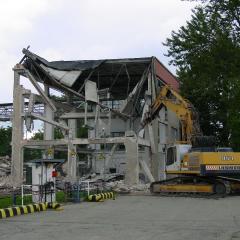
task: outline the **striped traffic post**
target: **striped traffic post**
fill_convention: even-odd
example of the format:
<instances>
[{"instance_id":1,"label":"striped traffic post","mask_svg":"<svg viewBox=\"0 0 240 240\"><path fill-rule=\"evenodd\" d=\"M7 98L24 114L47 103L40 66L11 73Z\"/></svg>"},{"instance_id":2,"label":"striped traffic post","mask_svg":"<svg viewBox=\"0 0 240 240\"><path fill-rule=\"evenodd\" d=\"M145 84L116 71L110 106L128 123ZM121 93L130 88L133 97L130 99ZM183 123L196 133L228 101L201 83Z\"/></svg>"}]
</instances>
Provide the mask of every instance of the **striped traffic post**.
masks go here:
<instances>
[{"instance_id":1,"label":"striped traffic post","mask_svg":"<svg viewBox=\"0 0 240 240\"><path fill-rule=\"evenodd\" d=\"M103 201L103 200L107 199L111 199L115 200L115 193L113 192L107 192L105 193L96 194L90 195L88 197L88 201L97 202Z\"/></svg>"}]
</instances>

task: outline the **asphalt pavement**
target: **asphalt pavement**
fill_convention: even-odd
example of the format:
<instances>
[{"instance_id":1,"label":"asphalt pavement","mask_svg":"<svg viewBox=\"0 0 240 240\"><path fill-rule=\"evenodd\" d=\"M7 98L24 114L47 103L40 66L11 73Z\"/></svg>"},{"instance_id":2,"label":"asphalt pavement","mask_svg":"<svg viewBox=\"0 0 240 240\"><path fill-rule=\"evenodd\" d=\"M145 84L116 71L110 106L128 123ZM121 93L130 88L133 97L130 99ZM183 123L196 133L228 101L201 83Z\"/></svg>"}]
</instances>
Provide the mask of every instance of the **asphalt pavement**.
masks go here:
<instances>
[{"instance_id":1,"label":"asphalt pavement","mask_svg":"<svg viewBox=\"0 0 240 240\"><path fill-rule=\"evenodd\" d=\"M229 197L221 199L205 199L177 197L137 196L120 196L115 200L108 200L98 203L84 203L65 205L63 211L49 211L31 214L0 220L0 240L83 240L111 240L115 239L120 240L165 240L163 239L173 240L177 239L192 240L199 239L203 240L213 239L240 240L240 197Z\"/></svg>"}]
</instances>

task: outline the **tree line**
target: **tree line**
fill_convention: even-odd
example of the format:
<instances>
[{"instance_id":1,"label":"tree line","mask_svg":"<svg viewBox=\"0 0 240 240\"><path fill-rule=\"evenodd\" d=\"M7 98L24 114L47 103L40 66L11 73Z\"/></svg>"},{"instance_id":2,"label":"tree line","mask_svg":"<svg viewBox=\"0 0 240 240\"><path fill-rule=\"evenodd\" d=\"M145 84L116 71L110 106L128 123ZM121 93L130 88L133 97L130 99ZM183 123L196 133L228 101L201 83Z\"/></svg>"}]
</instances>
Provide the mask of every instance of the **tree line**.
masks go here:
<instances>
[{"instance_id":1,"label":"tree line","mask_svg":"<svg viewBox=\"0 0 240 240\"><path fill-rule=\"evenodd\" d=\"M164 44L168 47L168 51L166 55L171 58L170 63L177 67L177 76L180 81L180 88L181 94L192 102L199 112L201 127L204 135L213 135L217 137L218 145L225 146L230 146L236 150L240 150L240 0L195 0L198 4L192 11L191 19L177 31L173 31Z\"/></svg>"},{"instance_id":2,"label":"tree line","mask_svg":"<svg viewBox=\"0 0 240 240\"><path fill-rule=\"evenodd\" d=\"M0 156L11 156L11 149L12 131L12 127L7 126L9 127L0 127ZM27 161L36 159L40 159L42 156L42 150L36 149L25 148L24 151L24 160ZM83 127L82 123L81 121L77 121L77 137L80 138L87 138L88 131L87 128ZM33 140L43 140L44 135L42 129L40 129L36 132L35 132L31 138ZM67 159L67 153L63 151L55 151L54 157L56 158L63 159ZM64 138L64 136L62 132L59 128L54 128L54 139L59 139Z\"/></svg>"}]
</instances>

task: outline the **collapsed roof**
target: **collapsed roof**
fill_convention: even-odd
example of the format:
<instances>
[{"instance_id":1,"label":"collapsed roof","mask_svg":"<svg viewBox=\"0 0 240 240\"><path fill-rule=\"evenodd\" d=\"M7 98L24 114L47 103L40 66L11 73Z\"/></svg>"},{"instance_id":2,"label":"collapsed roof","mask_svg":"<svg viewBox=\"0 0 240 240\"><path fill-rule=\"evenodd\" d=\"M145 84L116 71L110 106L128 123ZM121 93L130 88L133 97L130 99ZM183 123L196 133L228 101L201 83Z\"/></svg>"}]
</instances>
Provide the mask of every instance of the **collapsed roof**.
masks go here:
<instances>
[{"instance_id":1,"label":"collapsed roof","mask_svg":"<svg viewBox=\"0 0 240 240\"><path fill-rule=\"evenodd\" d=\"M154 92L158 92L162 85L168 84L172 86L174 90L178 91L179 85L178 79L155 57L139 58L114 59L94 60L60 61L54 61L50 62L26 49L23 49L24 58L19 62L24 65L25 69L38 81L44 83L53 88L77 97L77 99L85 100L96 103L101 107L107 108L116 113L126 117L135 117L142 116L142 112L144 107L147 90L155 88ZM94 99L88 98L85 94L85 86L87 90L90 83L89 80L96 84L95 89L98 91L99 101L95 98L98 95L94 93ZM126 100L120 109L115 109L113 105L109 107L108 105L110 100L113 100L112 103L119 100ZM153 83L149 85L150 81Z\"/></svg>"},{"instance_id":2,"label":"collapsed roof","mask_svg":"<svg viewBox=\"0 0 240 240\"><path fill-rule=\"evenodd\" d=\"M104 89L108 89L111 99L125 99L140 80L144 73L146 73L152 62L153 57L145 58L138 58L116 59L94 60L63 61L55 61L49 62L43 58L23 48L24 60L23 64L39 82L44 82L57 89L62 90L60 85L56 84L57 82L79 93L84 94L84 85L86 80L90 80L96 82L98 90ZM148 84L146 80L144 84L144 85ZM146 86L141 86L144 90Z\"/></svg>"}]
</instances>

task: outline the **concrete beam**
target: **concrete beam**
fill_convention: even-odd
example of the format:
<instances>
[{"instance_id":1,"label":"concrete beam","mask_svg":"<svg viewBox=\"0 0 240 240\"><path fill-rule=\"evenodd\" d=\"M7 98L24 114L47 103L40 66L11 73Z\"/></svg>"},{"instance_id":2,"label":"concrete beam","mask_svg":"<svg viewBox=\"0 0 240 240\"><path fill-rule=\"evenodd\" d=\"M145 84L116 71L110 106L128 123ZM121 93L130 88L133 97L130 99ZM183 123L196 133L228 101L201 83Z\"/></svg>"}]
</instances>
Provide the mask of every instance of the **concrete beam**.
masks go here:
<instances>
[{"instance_id":1,"label":"concrete beam","mask_svg":"<svg viewBox=\"0 0 240 240\"><path fill-rule=\"evenodd\" d=\"M66 113L60 116L61 119L84 119L85 117L85 113L83 112L73 112L69 113ZM89 118L91 119L95 119L96 115L94 112L88 112L87 115L88 120ZM108 114L106 113L100 112L100 117L103 118L108 118Z\"/></svg>"},{"instance_id":2,"label":"concrete beam","mask_svg":"<svg viewBox=\"0 0 240 240\"><path fill-rule=\"evenodd\" d=\"M109 144L120 143L124 143L125 139L125 137L111 137L113 138L109 137L111 138L101 138L89 139L77 138L72 140L74 141L72 141L74 145L95 144L105 144L103 143Z\"/></svg>"},{"instance_id":3,"label":"concrete beam","mask_svg":"<svg viewBox=\"0 0 240 240\"><path fill-rule=\"evenodd\" d=\"M57 110L55 106L51 100L45 93L44 91L40 86L37 81L33 76L28 70L25 70L26 74L28 78L36 89L40 95L43 99L45 103L49 105L54 112Z\"/></svg>"},{"instance_id":4,"label":"concrete beam","mask_svg":"<svg viewBox=\"0 0 240 240\"><path fill-rule=\"evenodd\" d=\"M103 143L109 144L113 144L124 143L126 138L126 137L113 137L111 138L97 138L93 139L81 138L73 138L72 140L72 144L75 145L79 145L98 144L105 144ZM66 139L60 139L56 140L23 140L22 143L23 146L38 146L55 145L53 146L60 145L66 145L68 144L68 140ZM144 139L138 138L138 144L141 145L148 147L150 146L150 142ZM127 137L129 139L134 139L136 138Z\"/></svg>"},{"instance_id":5,"label":"concrete beam","mask_svg":"<svg viewBox=\"0 0 240 240\"><path fill-rule=\"evenodd\" d=\"M109 143L107 144L114 143L124 143L125 138L107 138L105 141L104 138L98 139L76 138L72 140L72 144L75 145L81 145L96 144ZM53 146L62 145L68 145L68 139L60 139L56 140L22 140L22 145L25 146L40 146L55 145Z\"/></svg>"},{"instance_id":6,"label":"concrete beam","mask_svg":"<svg viewBox=\"0 0 240 240\"><path fill-rule=\"evenodd\" d=\"M70 129L66 126L55 121L48 119L47 118L40 115L39 114L31 113L30 115L35 118L43 121L50 124L63 129L67 131Z\"/></svg>"},{"instance_id":7,"label":"concrete beam","mask_svg":"<svg viewBox=\"0 0 240 240\"><path fill-rule=\"evenodd\" d=\"M60 139L58 140L23 140L22 139L21 144L24 148L24 146L28 147L26 146L57 146L66 145L68 144L68 140L66 139Z\"/></svg>"},{"instance_id":8,"label":"concrete beam","mask_svg":"<svg viewBox=\"0 0 240 240\"><path fill-rule=\"evenodd\" d=\"M150 182L154 182L155 180L151 172L146 163L143 159L140 159L139 162L142 169L148 178L148 179Z\"/></svg>"}]
</instances>

